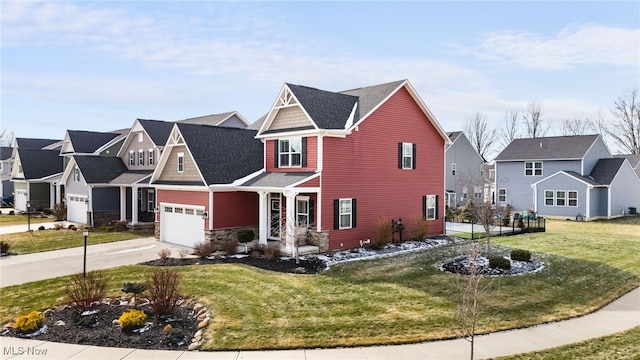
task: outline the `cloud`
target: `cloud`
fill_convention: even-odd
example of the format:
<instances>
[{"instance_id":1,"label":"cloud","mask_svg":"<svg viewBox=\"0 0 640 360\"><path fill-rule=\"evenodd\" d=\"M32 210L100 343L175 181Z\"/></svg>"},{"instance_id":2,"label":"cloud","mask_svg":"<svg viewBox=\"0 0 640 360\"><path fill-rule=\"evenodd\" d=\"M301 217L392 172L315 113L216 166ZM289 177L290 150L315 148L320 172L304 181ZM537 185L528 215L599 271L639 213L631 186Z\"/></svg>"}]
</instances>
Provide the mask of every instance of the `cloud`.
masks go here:
<instances>
[{"instance_id":1,"label":"cloud","mask_svg":"<svg viewBox=\"0 0 640 360\"><path fill-rule=\"evenodd\" d=\"M623 67L637 67L640 60L640 29L629 29L610 27L593 24L587 24L577 27L565 28L553 36L545 36L535 33L524 31L493 32L482 36L480 45L475 50L476 55L482 58L502 61L515 64L527 69L550 70L564 70L575 66L586 65L607 65Z\"/></svg>"}]
</instances>

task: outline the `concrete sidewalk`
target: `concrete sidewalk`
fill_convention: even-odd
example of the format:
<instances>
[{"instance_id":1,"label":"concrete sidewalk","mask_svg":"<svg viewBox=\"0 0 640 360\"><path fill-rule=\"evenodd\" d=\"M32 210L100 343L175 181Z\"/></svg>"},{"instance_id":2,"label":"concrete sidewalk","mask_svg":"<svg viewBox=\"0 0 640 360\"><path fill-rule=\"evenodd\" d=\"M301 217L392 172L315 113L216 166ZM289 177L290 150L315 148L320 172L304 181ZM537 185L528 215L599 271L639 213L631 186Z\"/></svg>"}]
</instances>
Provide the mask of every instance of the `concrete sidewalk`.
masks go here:
<instances>
[{"instance_id":1,"label":"concrete sidewalk","mask_svg":"<svg viewBox=\"0 0 640 360\"><path fill-rule=\"evenodd\" d=\"M274 351L249 351L197 352L111 348L56 343L7 337L0 337L2 344L2 359L125 359L183 360L191 359L234 360L266 359L293 360L428 360L468 359L470 344L462 339L428 342L404 345L327 349L309 349ZM475 358L484 359L511 355L550 348L603 336L640 326L640 287L594 313L569 320L522 329L500 332L476 337Z\"/></svg>"}]
</instances>

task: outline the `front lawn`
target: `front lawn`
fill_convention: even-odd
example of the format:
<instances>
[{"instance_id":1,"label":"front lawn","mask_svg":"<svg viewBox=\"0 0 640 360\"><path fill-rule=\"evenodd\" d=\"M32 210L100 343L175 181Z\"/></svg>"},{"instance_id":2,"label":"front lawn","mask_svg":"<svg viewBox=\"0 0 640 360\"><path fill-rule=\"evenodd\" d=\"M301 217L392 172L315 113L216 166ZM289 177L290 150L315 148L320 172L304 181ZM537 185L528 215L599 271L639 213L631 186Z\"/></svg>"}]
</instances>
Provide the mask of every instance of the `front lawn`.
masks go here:
<instances>
[{"instance_id":1,"label":"front lawn","mask_svg":"<svg viewBox=\"0 0 640 360\"><path fill-rule=\"evenodd\" d=\"M12 215L8 215L8 211L6 209L2 209L2 213L0 216L0 226L23 225L27 225L30 220L31 225L48 222L53 222L57 219L53 216L36 215L38 216L32 215L30 218L26 215L18 215L20 214ZM32 227L32 230L36 230L38 228L38 224L34 227Z\"/></svg>"},{"instance_id":2,"label":"front lawn","mask_svg":"<svg viewBox=\"0 0 640 360\"><path fill-rule=\"evenodd\" d=\"M182 274L184 294L202 301L213 314L205 334L204 350L254 349L350 346L412 342L458 336L455 312L460 286L466 277L441 272L435 266L443 261L468 252L465 245L449 245L430 250L374 260L351 262L333 266L329 271L316 275L299 275L278 273L239 265L194 265L174 268ZM640 251L640 236L636 223L627 224L620 221L592 223L558 222L548 223L548 233L527 234L493 239L496 252L507 252L506 245L533 250L534 256L545 262L545 268L533 274L483 279L492 288L487 298L487 311L480 319L478 332L487 332L563 319L593 311L640 284L640 263L634 260ZM0 297L0 320L5 322L31 310L44 308L65 302L64 287L68 277L63 277L3 288ZM150 267L135 265L108 270L111 296L121 296L122 282L143 280ZM601 226L615 231L603 232Z\"/></svg>"},{"instance_id":3,"label":"front lawn","mask_svg":"<svg viewBox=\"0 0 640 360\"><path fill-rule=\"evenodd\" d=\"M37 230L30 232L25 232L0 235L1 240L10 244L10 252L18 254L23 254L84 246L84 239L82 230L53 229L47 230ZM109 232L91 229L89 233L88 240L89 245L154 236L153 231L119 232Z\"/></svg>"}]
</instances>

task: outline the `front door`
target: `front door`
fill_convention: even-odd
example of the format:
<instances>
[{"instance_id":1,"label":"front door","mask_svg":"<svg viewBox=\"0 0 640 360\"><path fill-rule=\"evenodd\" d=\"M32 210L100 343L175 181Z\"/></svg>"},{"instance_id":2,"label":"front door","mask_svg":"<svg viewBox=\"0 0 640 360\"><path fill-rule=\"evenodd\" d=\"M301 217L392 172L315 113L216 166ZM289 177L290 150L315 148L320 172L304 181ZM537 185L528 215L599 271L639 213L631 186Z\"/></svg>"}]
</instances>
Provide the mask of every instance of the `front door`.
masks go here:
<instances>
[{"instance_id":1,"label":"front door","mask_svg":"<svg viewBox=\"0 0 640 360\"><path fill-rule=\"evenodd\" d=\"M281 201L280 194L273 193L270 194L269 203L270 227L269 239L276 240L280 240L281 228Z\"/></svg>"}]
</instances>

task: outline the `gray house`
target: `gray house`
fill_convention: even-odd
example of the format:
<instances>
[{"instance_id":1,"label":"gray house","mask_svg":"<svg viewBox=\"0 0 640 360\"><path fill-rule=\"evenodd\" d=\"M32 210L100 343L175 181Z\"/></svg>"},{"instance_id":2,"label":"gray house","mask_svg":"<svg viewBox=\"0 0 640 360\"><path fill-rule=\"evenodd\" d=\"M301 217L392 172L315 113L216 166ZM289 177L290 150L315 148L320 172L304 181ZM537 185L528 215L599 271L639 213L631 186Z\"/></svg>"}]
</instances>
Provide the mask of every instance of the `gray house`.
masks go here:
<instances>
[{"instance_id":1,"label":"gray house","mask_svg":"<svg viewBox=\"0 0 640 360\"><path fill-rule=\"evenodd\" d=\"M446 133L452 142L445 150L445 204L451 208L454 208L465 205L468 199L472 198L476 201L484 201L485 167L485 161L477 152L463 132L458 131Z\"/></svg>"},{"instance_id":2,"label":"gray house","mask_svg":"<svg viewBox=\"0 0 640 360\"><path fill-rule=\"evenodd\" d=\"M583 135L522 139L513 140L495 159L496 171L496 203L500 206L510 204L515 211L534 210L538 215L589 220L614 217L622 215L631 207L640 207L640 179L631 166L628 160L612 158L600 135Z\"/></svg>"},{"instance_id":3,"label":"gray house","mask_svg":"<svg viewBox=\"0 0 640 360\"><path fill-rule=\"evenodd\" d=\"M54 204L60 199L60 194L59 189L56 184L61 175L63 162L58 150L25 149L17 147L14 159L14 163L11 175L11 179L14 184L14 189L15 197L14 208L19 211L26 211L29 204L33 210L43 210L49 208L53 208Z\"/></svg>"},{"instance_id":4,"label":"gray house","mask_svg":"<svg viewBox=\"0 0 640 360\"><path fill-rule=\"evenodd\" d=\"M13 147L0 147L0 196L3 198L7 198L13 196L14 190L13 182L11 180L11 173L13 166L13 157L12 155L13 151Z\"/></svg>"}]
</instances>

